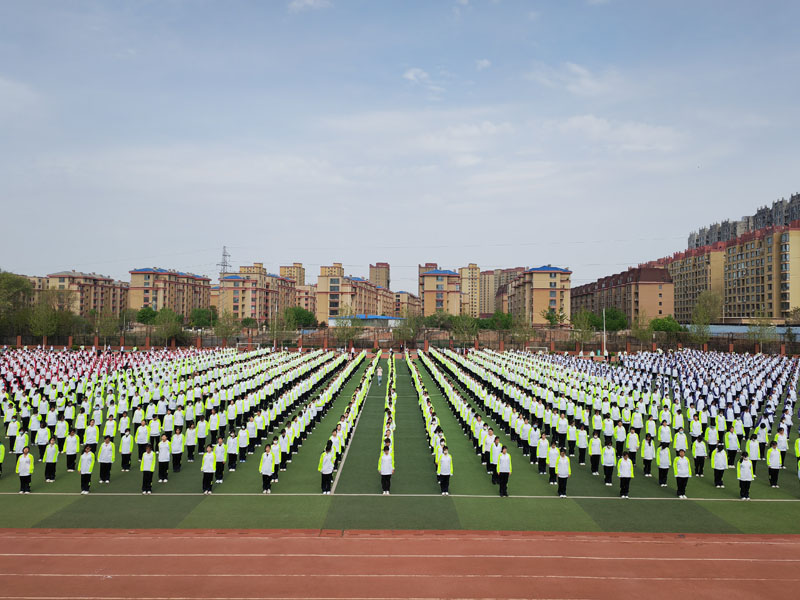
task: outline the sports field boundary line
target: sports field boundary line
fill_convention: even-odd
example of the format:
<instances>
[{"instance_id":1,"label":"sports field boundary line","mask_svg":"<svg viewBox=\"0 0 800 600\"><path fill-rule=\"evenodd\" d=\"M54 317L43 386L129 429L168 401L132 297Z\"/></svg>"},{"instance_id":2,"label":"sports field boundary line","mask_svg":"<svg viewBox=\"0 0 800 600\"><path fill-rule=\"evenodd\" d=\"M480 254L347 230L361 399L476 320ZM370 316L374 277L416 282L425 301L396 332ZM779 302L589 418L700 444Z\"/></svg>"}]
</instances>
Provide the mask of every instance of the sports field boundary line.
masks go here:
<instances>
[{"instance_id":1,"label":"sports field boundary line","mask_svg":"<svg viewBox=\"0 0 800 600\"><path fill-rule=\"evenodd\" d=\"M351 436L344 453L342 457L342 461L338 469L331 491L331 495L335 495L337 486L347 458L353 440L357 431L357 428L364 411L364 407L363 404L355 422ZM364 401L365 404L370 395L373 378L371 378ZM312 494L308 493L300 494L293 494L296 495L321 495L319 494Z\"/></svg>"},{"instance_id":2,"label":"sports field boundary line","mask_svg":"<svg viewBox=\"0 0 800 600\"><path fill-rule=\"evenodd\" d=\"M565 498L548 495L516 495L509 498L537 500L601 500L625 502L646 501L711 502L744 502L739 498L689 498L683 499L675 497L635 497L625 499L613 496L569 496ZM273 494L269 497L311 497L322 496L317 492L287 492ZM164 492L146 496L150 498L173 496L203 496L203 492ZM214 492L211 497L262 496L262 493L252 492ZM761 498L748 501L752 503L795 503L800 502L800 498L775 499ZM81 492L35 492L23 497L38 496L81 496ZM90 497L123 496L142 496L141 492L103 492L90 494ZM488 499L499 499L497 495L489 495L451 494L447 498ZM409 494L397 493L390 496L395 497L441 498L440 494L435 493L423 494ZM339 493L339 497L379 497L382 493ZM0 492L0 496L19 496L19 492Z\"/></svg>"}]
</instances>

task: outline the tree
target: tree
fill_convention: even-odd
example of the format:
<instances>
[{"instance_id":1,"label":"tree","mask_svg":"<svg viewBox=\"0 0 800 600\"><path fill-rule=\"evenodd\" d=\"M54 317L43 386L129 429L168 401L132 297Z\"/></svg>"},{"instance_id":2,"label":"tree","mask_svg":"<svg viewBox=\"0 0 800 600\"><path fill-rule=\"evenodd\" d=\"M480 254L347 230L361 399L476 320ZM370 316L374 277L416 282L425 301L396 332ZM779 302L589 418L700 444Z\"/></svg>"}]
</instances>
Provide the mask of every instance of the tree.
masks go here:
<instances>
[{"instance_id":1,"label":"tree","mask_svg":"<svg viewBox=\"0 0 800 600\"><path fill-rule=\"evenodd\" d=\"M699 295L692 313L692 321L690 327L690 334L693 341L698 344L705 344L710 337L710 324L720 319L722 308L722 299L720 295L707 289Z\"/></svg>"},{"instance_id":2,"label":"tree","mask_svg":"<svg viewBox=\"0 0 800 600\"><path fill-rule=\"evenodd\" d=\"M30 300L33 295L33 287L30 281L25 277L10 273L0 271L0 333L19 334L27 332L30 327L31 311Z\"/></svg>"},{"instance_id":3,"label":"tree","mask_svg":"<svg viewBox=\"0 0 800 600\"><path fill-rule=\"evenodd\" d=\"M131 324L137 321L138 311L134 309L129 308L122 311L119 318L120 326L121 331L125 331L130 328Z\"/></svg>"},{"instance_id":4,"label":"tree","mask_svg":"<svg viewBox=\"0 0 800 600\"><path fill-rule=\"evenodd\" d=\"M452 330L454 316L441 310L439 310L425 318L425 326L429 328L437 329Z\"/></svg>"},{"instance_id":5,"label":"tree","mask_svg":"<svg viewBox=\"0 0 800 600\"><path fill-rule=\"evenodd\" d=\"M653 336L652 322L648 317L645 311L641 311L639 315L634 318L631 327L631 334L638 340L643 343L645 343L651 340Z\"/></svg>"},{"instance_id":6,"label":"tree","mask_svg":"<svg viewBox=\"0 0 800 600\"><path fill-rule=\"evenodd\" d=\"M316 317L314 313L296 305L295 307L287 307L284 311L284 317L288 325L289 324L293 324L292 329L316 327L317 325Z\"/></svg>"},{"instance_id":7,"label":"tree","mask_svg":"<svg viewBox=\"0 0 800 600\"><path fill-rule=\"evenodd\" d=\"M675 333L683 331L684 329L675 319L671 314L665 317L651 320L650 325L653 331L662 332Z\"/></svg>"},{"instance_id":8,"label":"tree","mask_svg":"<svg viewBox=\"0 0 800 600\"><path fill-rule=\"evenodd\" d=\"M286 323L282 315L276 315L268 321L267 327L270 337L273 341L273 345L277 347L278 345L278 339L281 334L286 331L287 327Z\"/></svg>"},{"instance_id":9,"label":"tree","mask_svg":"<svg viewBox=\"0 0 800 600\"><path fill-rule=\"evenodd\" d=\"M191 326L195 328L209 328L212 324L213 314L211 309L195 308L190 312L189 321Z\"/></svg>"},{"instance_id":10,"label":"tree","mask_svg":"<svg viewBox=\"0 0 800 600\"><path fill-rule=\"evenodd\" d=\"M239 323L230 311L224 311L220 316L214 326L214 332L216 336L227 341L238 333L241 328Z\"/></svg>"},{"instance_id":11,"label":"tree","mask_svg":"<svg viewBox=\"0 0 800 600\"><path fill-rule=\"evenodd\" d=\"M406 310L403 316L403 320L394 330L394 336L406 345L416 346L416 342L420 334L424 328L425 320L421 315L412 315Z\"/></svg>"},{"instance_id":12,"label":"tree","mask_svg":"<svg viewBox=\"0 0 800 600\"><path fill-rule=\"evenodd\" d=\"M52 336L56 331L57 324L56 317L56 312L48 302L40 300L33 309L30 315L30 325L31 333L37 337L43 337Z\"/></svg>"},{"instance_id":13,"label":"tree","mask_svg":"<svg viewBox=\"0 0 800 600\"><path fill-rule=\"evenodd\" d=\"M567 318L566 314L560 309L557 311L551 307L552 308L544 309L539 313L548 323L551 328L554 328L566 322Z\"/></svg>"},{"instance_id":14,"label":"tree","mask_svg":"<svg viewBox=\"0 0 800 600\"><path fill-rule=\"evenodd\" d=\"M342 317L336 320L336 326L334 329L334 336L338 342L343 343L347 346L359 338L364 328L359 319L352 312L348 311Z\"/></svg>"},{"instance_id":15,"label":"tree","mask_svg":"<svg viewBox=\"0 0 800 600\"><path fill-rule=\"evenodd\" d=\"M137 312L136 321L142 324L147 325L154 325L157 313L152 307L145 306Z\"/></svg>"},{"instance_id":16,"label":"tree","mask_svg":"<svg viewBox=\"0 0 800 600\"><path fill-rule=\"evenodd\" d=\"M452 328L455 339L460 342L465 343L474 340L478 332L478 325L476 319L469 315L458 315L453 318L452 324Z\"/></svg>"},{"instance_id":17,"label":"tree","mask_svg":"<svg viewBox=\"0 0 800 600\"><path fill-rule=\"evenodd\" d=\"M504 313L498 310L490 317L486 319L478 319L478 327L485 330L502 331L508 330L511 328L513 319L511 315L507 313Z\"/></svg>"},{"instance_id":18,"label":"tree","mask_svg":"<svg viewBox=\"0 0 800 600\"><path fill-rule=\"evenodd\" d=\"M252 335L251 329L258 329L258 324L257 320L251 317L246 318L242 319L241 324L242 327L248 330L248 335Z\"/></svg>"},{"instance_id":19,"label":"tree","mask_svg":"<svg viewBox=\"0 0 800 600\"><path fill-rule=\"evenodd\" d=\"M612 332L623 330L628 328L627 315L616 307L609 307L605 309L605 330ZM599 314L592 313L592 325L599 331L603 330L603 311L601 310Z\"/></svg>"},{"instance_id":20,"label":"tree","mask_svg":"<svg viewBox=\"0 0 800 600\"><path fill-rule=\"evenodd\" d=\"M510 332L511 340L519 344L524 344L531 340L535 335L535 328L526 320L522 318L513 318L512 325Z\"/></svg>"},{"instance_id":21,"label":"tree","mask_svg":"<svg viewBox=\"0 0 800 600\"><path fill-rule=\"evenodd\" d=\"M753 318L747 328L747 336L750 341L757 342L763 351L765 345L776 341L778 337L777 330L771 319L762 311L758 311Z\"/></svg>"},{"instance_id":22,"label":"tree","mask_svg":"<svg viewBox=\"0 0 800 600\"><path fill-rule=\"evenodd\" d=\"M180 315L179 315L172 310L167 308L159 310L153 322L155 330L155 338L166 343L180 335L182 331L182 325L183 321Z\"/></svg>"},{"instance_id":23,"label":"tree","mask_svg":"<svg viewBox=\"0 0 800 600\"><path fill-rule=\"evenodd\" d=\"M573 340L580 344L581 351L583 351L584 344L594 339L595 333L595 329L592 323L591 312L586 310L581 310L576 314L572 315L571 322L573 327L572 334Z\"/></svg>"},{"instance_id":24,"label":"tree","mask_svg":"<svg viewBox=\"0 0 800 600\"><path fill-rule=\"evenodd\" d=\"M105 311L97 317L97 334L103 338L103 343L106 344L108 338L116 335L119 331L120 323L118 317L109 311Z\"/></svg>"}]
</instances>

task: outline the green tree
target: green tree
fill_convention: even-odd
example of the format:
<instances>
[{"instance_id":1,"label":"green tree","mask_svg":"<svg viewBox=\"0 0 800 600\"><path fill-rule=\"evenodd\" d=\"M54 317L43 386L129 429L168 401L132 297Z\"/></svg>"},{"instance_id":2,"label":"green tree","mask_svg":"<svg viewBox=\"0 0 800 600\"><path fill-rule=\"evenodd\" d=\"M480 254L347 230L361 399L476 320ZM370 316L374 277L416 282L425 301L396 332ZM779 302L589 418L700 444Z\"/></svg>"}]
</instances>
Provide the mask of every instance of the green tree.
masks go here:
<instances>
[{"instance_id":1,"label":"green tree","mask_svg":"<svg viewBox=\"0 0 800 600\"><path fill-rule=\"evenodd\" d=\"M551 307L552 308L544 309L538 313L547 321L549 326L553 328L565 323L567 320L567 316L561 308L557 311Z\"/></svg>"},{"instance_id":2,"label":"green tree","mask_svg":"<svg viewBox=\"0 0 800 600\"><path fill-rule=\"evenodd\" d=\"M112 337L119 333L120 322L118 317L110 311L105 311L97 317L97 331L99 336L103 338L103 343L107 344L108 338Z\"/></svg>"},{"instance_id":3,"label":"green tree","mask_svg":"<svg viewBox=\"0 0 800 600\"><path fill-rule=\"evenodd\" d=\"M710 324L719 320L722 312L722 298L718 293L707 290L699 295L692 312L692 320L690 326L690 335L692 340L698 344L706 344L710 337Z\"/></svg>"},{"instance_id":4,"label":"green tree","mask_svg":"<svg viewBox=\"0 0 800 600\"><path fill-rule=\"evenodd\" d=\"M157 313L152 307L146 306L137 312L136 321L142 324L147 325L154 325Z\"/></svg>"},{"instance_id":5,"label":"green tree","mask_svg":"<svg viewBox=\"0 0 800 600\"><path fill-rule=\"evenodd\" d=\"M293 325L292 329L317 327L316 317L314 313L296 305L295 307L287 307L284 311L284 318L288 324L292 324Z\"/></svg>"},{"instance_id":6,"label":"green tree","mask_svg":"<svg viewBox=\"0 0 800 600\"><path fill-rule=\"evenodd\" d=\"M241 326L248 330L248 335L252 335L252 329L258 329L258 321L252 317L248 317L241 320Z\"/></svg>"},{"instance_id":7,"label":"green tree","mask_svg":"<svg viewBox=\"0 0 800 600\"><path fill-rule=\"evenodd\" d=\"M747 326L747 333L748 339L759 344L763 353L764 347L774 342L778 339L777 329L774 324L771 318L766 315L763 311L758 311Z\"/></svg>"},{"instance_id":8,"label":"green tree","mask_svg":"<svg viewBox=\"0 0 800 600\"><path fill-rule=\"evenodd\" d=\"M206 328L211 327L212 324L213 314L211 309L195 308L190 312L189 321L191 326L195 328Z\"/></svg>"},{"instance_id":9,"label":"green tree","mask_svg":"<svg viewBox=\"0 0 800 600\"><path fill-rule=\"evenodd\" d=\"M651 340L653 336L652 322L648 317L645 311L641 311L639 316L634 317L633 322L631 325L631 334L638 340L643 343L645 343Z\"/></svg>"},{"instance_id":10,"label":"green tree","mask_svg":"<svg viewBox=\"0 0 800 600\"><path fill-rule=\"evenodd\" d=\"M30 315L30 329L32 334L37 337L51 336L55 334L57 326L56 312L48 301L40 300L34 307Z\"/></svg>"},{"instance_id":11,"label":"green tree","mask_svg":"<svg viewBox=\"0 0 800 600\"><path fill-rule=\"evenodd\" d=\"M437 329L452 330L454 316L441 310L439 310L425 318L425 326L428 328Z\"/></svg>"},{"instance_id":12,"label":"green tree","mask_svg":"<svg viewBox=\"0 0 800 600\"><path fill-rule=\"evenodd\" d=\"M216 336L227 341L240 332L241 328L240 324L230 311L224 311L214 325L214 332Z\"/></svg>"},{"instance_id":13,"label":"green tree","mask_svg":"<svg viewBox=\"0 0 800 600\"><path fill-rule=\"evenodd\" d=\"M511 315L507 313L504 313L498 310L490 317L486 319L478 319L478 325L480 329L496 331L505 331L511 328L513 320Z\"/></svg>"},{"instance_id":14,"label":"green tree","mask_svg":"<svg viewBox=\"0 0 800 600\"><path fill-rule=\"evenodd\" d=\"M129 329L134 322L137 322L138 311L134 309L129 308L122 311L119 317L120 330L125 331Z\"/></svg>"},{"instance_id":15,"label":"green tree","mask_svg":"<svg viewBox=\"0 0 800 600\"><path fill-rule=\"evenodd\" d=\"M347 346L359 338L365 327L358 318L350 311L346 311L346 313L336 320L336 326L333 330L335 339L339 342Z\"/></svg>"},{"instance_id":16,"label":"green tree","mask_svg":"<svg viewBox=\"0 0 800 600\"><path fill-rule=\"evenodd\" d=\"M403 315L403 319L398 326L394 328L394 337L408 346L416 347L416 342L425 326L425 319L420 315L410 315L407 310Z\"/></svg>"},{"instance_id":17,"label":"green tree","mask_svg":"<svg viewBox=\"0 0 800 600\"><path fill-rule=\"evenodd\" d=\"M31 313L30 300L33 295L33 287L30 281L25 277L11 273L0 271L0 333L11 334L19 334L26 333L30 328Z\"/></svg>"},{"instance_id":18,"label":"green tree","mask_svg":"<svg viewBox=\"0 0 800 600\"><path fill-rule=\"evenodd\" d=\"M581 310L576 314L572 315L571 322L573 327L572 334L573 340L580 344L581 351L583 351L584 344L594 339L595 333L595 329L592 323L592 315L590 311L585 310Z\"/></svg>"},{"instance_id":19,"label":"green tree","mask_svg":"<svg viewBox=\"0 0 800 600\"><path fill-rule=\"evenodd\" d=\"M605 309L605 330L613 332L620 331L628 328L627 315L616 307L609 307ZM592 313L592 324L598 332L603 330L603 310L598 313Z\"/></svg>"},{"instance_id":20,"label":"green tree","mask_svg":"<svg viewBox=\"0 0 800 600\"><path fill-rule=\"evenodd\" d=\"M662 318L653 319L650 323L652 330L658 332L662 332L675 333L683 331L684 329L675 319L671 314Z\"/></svg>"},{"instance_id":21,"label":"green tree","mask_svg":"<svg viewBox=\"0 0 800 600\"><path fill-rule=\"evenodd\" d=\"M159 310L153 322L155 337L161 342L166 343L175 338L179 337L182 332L183 318L172 310L167 308Z\"/></svg>"},{"instance_id":22,"label":"green tree","mask_svg":"<svg viewBox=\"0 0 800 600\"><path fill-rule=\"evenodd\" d=\"M452 325L452 329L454 337L459 343L464 344L474 340L478 333L478 325L476 319L469 315L458 315L453 318Z\"/></svg>"},{"instance_id":23,"label":"green tree","mask_svg":"<svg viewBox=\"0 0 800 600\"><path fill-rule=\"evenodd\" d=\"M535 338L536 332L535 328L525 319L521 318L513 318L512 325L509 331L512 341L518 344L524 344Z\"/></svg>"}]
</instances>

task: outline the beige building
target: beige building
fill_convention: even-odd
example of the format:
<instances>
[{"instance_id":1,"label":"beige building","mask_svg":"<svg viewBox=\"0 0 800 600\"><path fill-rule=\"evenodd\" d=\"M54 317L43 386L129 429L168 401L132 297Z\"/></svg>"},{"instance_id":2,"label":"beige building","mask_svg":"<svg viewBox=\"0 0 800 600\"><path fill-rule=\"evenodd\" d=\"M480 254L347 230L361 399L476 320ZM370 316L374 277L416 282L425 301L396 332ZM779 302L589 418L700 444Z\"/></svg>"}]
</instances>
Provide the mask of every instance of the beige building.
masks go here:
<instances>
[{"instance_id":1,"label":"beige building","mask_svg":"<svg viewBox=\"0 0 800 600\"><path fill-rule=\"evenodd\" d=\"M33 287L32 302L37 302L45 291L52 290L61 291L53 297L57 304L56 308L60 310L67 310L75 314L85 317L89 316L93 311L99 314L109 313L119 316L128 306L129 283L121 281L116 281L109 277L92 273L83 273L72 270L54 273L44 277L28 277Z\"/></svg>"},{"instance_id":2,"label":"beige building","mask_svg":"<svg viewBox=\"0 0 800 600\"><path fill-rule=\"evenodd\" d=\"M317 284L310 284L308 285L302 285L296 286L296 297L297 299L296 304L304 309L316 314L316 296Z\"/></svg>"},{"instance_id":3,"label":"beige building","mask_svg":"<svg viewBox=\"0 0 800 600\"><path fill-rule=\"evenodd\" d=\"M419 276L420 280L419 284L421 291L421 299L424 316L429 316L439 311L455 315L461 314L461 302L460 275L454 271L438 269L439 268L421 272Z\"/></svg>"},{"instance_id":4,"label":"beige building","mask_svg":"<svg viewBox=\"0 0 800 600\"><path fill-rule=\"evenodd\" d=\"M437 263L428 262L423 265L418 265L418 296L421 300L423 297L423 283L422 274L426 272L436 270L439 268Z\"/></svg>"},{"instance_id":5,"label":"beige building","mask_svg":"<svg viewBox=\"0 0 800 600\"><path fill-rule=\"evenodd\" d=\"M462 292L460 313L466 315L476 318L480 317L480 287L481 273L478 265L471 262L468 266L459 268L460 286Z\"/></svg>"},{"instance_id":6,"label":"beige building","mask_svg":"<svg viewBox=\"0 0 800 600\"><path fill-rule=\"evenodd\" d=\"M749 323L755 316L763 315L771 318L777 323L783 322L793 308L800 306L800 219L786 225L767 227L748 232L733 239L686 251L651 263L665 266L674 277L675 287L676 319L683 323L690 323L696 298L706 289L719 293L723 299L722 322L732 324Z\"/></svg>"},{"instance_id":7,"label":"beige building","mask_svg":"<svg viewBox=\"0 0 800 600\"><path fill-rule=\"evenodd\" d=\"M168 308L187 318L193 309L197 308L208 309L210 305L210 279L204 276L160 268L143 268L130 271L131 277L130 290L128 296L128 306L133 309L138 310L146 306L159 310L163 308Z\"/></svg>"},{"instance_id":8,"label":"beige building","mask_svg":"<svg viewBox=\"0 0 800 600\"><path fill-rule=\"evenodd\" d=\"M305 285L305 269L302 263L295 262L290 266L280 266L279 270L281 278L282 277L293 280L298 287Z\"/></svg>"},{"instance_id":9,"label":"beige building","mask_svg":"<svg viewBox=\"0 0 800 600\"><path fill-rule=\"evenodd\" d=\"M570 314L570 282L571 270L548 265L526 270L518 275L507 284L508 294L508 310L515 318L523 320L533 325L545 325L549 322L540 314L551 309L557 312L563 311L568 322Z\"/></svg>"},{"instance_id":10,"label":"beige building","mask_svg":"<svg viewBox=\"0 0 800 600\"><path fill-rule=\"evenodd\" d=\"M219 315L229 311L236 319L254 318L260 325L278 316L282 316L286 308L296 306L296 289L294 280L267 272L262 263L257 262L250 266L241 266L238 274L221 275L218 305Z\"/></svg>"},{"instance_id":11,"label":"beige building","mask_svg":"<svg viewBox=\"0 0 800 600\"><path fill-rule=\"evenodd\" d=\"M571 308L573 315L584 309L599 315L603 309L613 307L625 313L629 328L640 316L648 320L674 315L674 285L668 269L658 266L641 266L610 276L599 279L595 282L574 288L571 294Z\"/></svg>"},{"instance_id":12,"label":"beige building","mask_svg":"<svg viewBox=\"0 0 800 600\"><path fill-rule=\"evenodd\" d=\"M391 288L390 283L390 264L383 262L379 262L374 265L370 264L369 269L369 281L379 286L388 290Z\"/></svg>"},{"instance_id":13,"label":"beige building","mask_svg":"<svg viewBox=\"0 0 800 600\"><path fill-rule=\"evenodd\" d=\"M415 295L405 291L394 292L395 304L394 316L399 317L422 315L422 301Z\"/></svg>"},{"instance_id":14,"label":"beige building","mask_svg":"<svg viewBox=\"0 0 800 600\"><path fill-rule=\"evenodd\" d=\"M494 303L497 296L498 290L501 286L505 286L518 275L526 270L522 267L499 269L484 271L480 273L480 291L479 312L481 317L488 318L497 310L504 312L501 306Z\"/></svg>"},{"instance_id":15,"label":"beige building","mask_svg":"<svg viewBox=\"0 0 800 600\"><path fill-rule=\"evenodd\" d=\"M342 263L334 263L330 266L320 266L320 276L337 277L344 277L344 271Z\"/></svg>"},{"instance_id":16,"label":"beige building","mask_svg":"<svg viewBox=\"0 0 800 600\"><path fill-rule=\"evenodd\" d=\"M321 267L321 271L317 281L316 300L316 313L318 322L327 323L330 317L345 316L351 314L357 314L387 316L394 316L394 297L388 289L378 287L373 283L363 278L351 276L344 276L340 263L334 263L334 267Z\"/></svg>"}]
</instances>

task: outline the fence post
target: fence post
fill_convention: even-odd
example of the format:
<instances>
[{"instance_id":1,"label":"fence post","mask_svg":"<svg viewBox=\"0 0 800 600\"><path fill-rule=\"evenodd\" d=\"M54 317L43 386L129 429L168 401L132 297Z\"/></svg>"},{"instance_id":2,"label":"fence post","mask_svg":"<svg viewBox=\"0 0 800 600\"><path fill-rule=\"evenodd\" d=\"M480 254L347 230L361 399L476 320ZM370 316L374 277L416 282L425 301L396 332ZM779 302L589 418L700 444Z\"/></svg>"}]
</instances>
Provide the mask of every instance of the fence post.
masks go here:
<instances>
[{"instance_id":1,"label":"fence post","mask_svg":"<svg viewBox=\"0 0 800 600\"><path fill-rule=\"evenodd\" d=\"M628 340L626 340L626 344L625 346L627 355L631 353L631 348L630 341Z\"/></svg>"},{"instance_id":2,"label":"fence post","mask_svg":"<svg viewBox=\"0 0 800 600\"><path fill-rule=\"evenodd\" d=\"M252 336L248 336L248 351L251 351L252 349Z\"/></svg>"},{"instance_id":3,"label":"fence post","mask_svg":"<svg viewBox=\"0 0 800 600\"><path fill-rule=\"evenodd\" d=\"M555 352L555 343L551 335L551 338L549 344L549 351L551 352Z\"/></svg>"},{"instance_id":4,"label":"fence post","mask_svg":"<svg viewBox=\"0 0 800 600\"><path fill-rule=\"evenodd\" d=\"M94 337L93 344L94 347L98 347L99 345L99 338L96 334Z\"/></svg>"},{"instance_id":5,"label":"fence post","mask_svg":"<svg viewBox=\"0 0 800 600\"><path fill-rule=\"evenodd\" d=\"M424 351L427 353L429 350L429 341L426 339L424 342Z\"/></svg>"},{"instance_id":6,"label":"fence post","mask_svg":"<svg viewBox=\"0 0 800 600\"><path fill-rule=\"evenodd\" d=\"M708 343L704 343L702 348L704 352L707 352L708 350Z\"/></svg>"},{"instance_id":7,"label":"fence post","mask_svg":"<svg viewBox=\"0 0 800 600\"><path fill-rule=\"evenodd\" d=\"M477 337L476 338L474 342L474 349L477 350L479 349L479 341Z\"/></svg>"},{"instance_id":8,"label":"fence post","mask_svg":"<svg viewBox=\"0 0 800 600\"><path fill-rule=\"evenodd\" d=\"M728 351L731 353L735 352L734 351L734 345L732 341L729 341L728 347Z\"/></svg>"},{"instance_id":9,"label":"fence post","mask_svg":"<svg viewBox=\"0 0 800 600\"><path fill-rule=\"evenodd\" d=\"M504 341L502 338L499 342L499 352L501 352L501 353L505 351L504 345Z\"/></svg>"},{"instance_id":10,"label":"fence post","mask_svg":"<svg viewBox=\"0 0 800 600\"><path fill-rule=\"evenodd\" d=\"M197 349L202 349L202 339L199 335L195 340L195 345Z\"/></svg>"},{"instance_id":11,"label":"fence post","mask_svg":"<svg viewBox=\"0 0 800 600\"><path fill-rule=\"evenodd\" d=\"M145 348L146 350L150 350L151 346L150 337L148 334L145 339Z\"/></svg>"},{"instance_id":12,"label":"fence post","mask_svg":"<svg viewBox=\"0 0 800 600\"><path fill-rule=\"evenodd\" d=\"M653 342L652 343L652 352L656 352L657 350L657 345L655 341Z\"/></svg>"},{"instance_id":13,"label":"fence post","mask_svg":"<svg viewBox=\"0 0 800 600\"><path fill-rule=\"evenodd\" d=\"M761 352L761 344L757 342L756 341L754 349L754 353L757 354Z\"/></svg>"},{"instance_id":14,"label":"fence post","mask_svg":"<svg viewBox=\"0 0 800 600\"><path fill-rule=\"evenodd\" d=\"M786 354L786 345L785 343L781 343L780 348L780 352L781 356L785 356Z\"/></svg>"},{"instance_id":15,"label":"fence post","mask_svg":"<svg viewBox=\"0 0 800 600\"><path fill-rule=\"evenodd\" d=\"M323 350L327 350L328 348L328 337L327 332L326 332L323 338Z\"/></svg>"},{"instance_id":16,"label":"fence post","mask_svg":"<svg viewBox=\"0 0 800 600\"><path fill-rule=\"evenodd\" d=\"M73 337L71 334L68 338L68 348L70 348L71 349L73 345Z\"/></svg>"},{"instance_id":17,"label":"fence post","mask_svg":"<svg viewBox=\"0 0 800 600\"><path fill-rule=\"evenodd\" d=\"M120 348L122 348L125 344L125 337L126 336L122 335L120 337Z\"/></svg>"}]
</instances>

